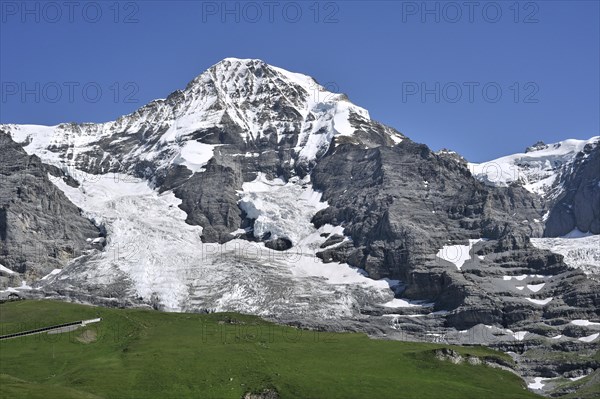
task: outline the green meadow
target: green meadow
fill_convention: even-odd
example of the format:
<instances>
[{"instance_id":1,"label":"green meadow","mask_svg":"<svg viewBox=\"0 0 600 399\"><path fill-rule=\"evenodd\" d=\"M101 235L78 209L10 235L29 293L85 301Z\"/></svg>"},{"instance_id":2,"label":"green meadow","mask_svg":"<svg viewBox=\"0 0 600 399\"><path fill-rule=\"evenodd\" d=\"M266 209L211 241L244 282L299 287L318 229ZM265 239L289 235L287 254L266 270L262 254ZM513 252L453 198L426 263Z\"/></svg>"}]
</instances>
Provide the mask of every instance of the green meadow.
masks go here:
<instances>
[{"instance_id":1,"label":"green meadow","mask_svg":"<svg viewBox=\"0 0 600 399\"><path fill-rule=\"evenodd\" d=\"M60 334L41 334L0 341L0 398L234 398L238 399L250 392L277 391L281 398L418 398L497 399L540 398L527 390L523 381L512 373L487 366L437 360L435 349L451 348L463 355L507 359L507 355L481 347L458 347L436 344L375 340L359 333L329 333L304 330L274 324L253 316L229 313L199 314L165 313L147 310L102 308L54 301L17 301L0 304L0 335L74 321L102 317L102 322Z\"/></svg>"}]
</instances>

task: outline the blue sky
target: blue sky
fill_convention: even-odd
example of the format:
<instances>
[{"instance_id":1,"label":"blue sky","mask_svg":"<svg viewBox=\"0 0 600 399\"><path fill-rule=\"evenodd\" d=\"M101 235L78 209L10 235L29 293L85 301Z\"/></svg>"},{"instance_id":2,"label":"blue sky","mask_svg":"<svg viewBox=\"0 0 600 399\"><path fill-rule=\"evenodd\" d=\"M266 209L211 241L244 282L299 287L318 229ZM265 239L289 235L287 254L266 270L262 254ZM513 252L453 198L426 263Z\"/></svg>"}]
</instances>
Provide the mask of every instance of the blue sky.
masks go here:
<instances>
[{"instance_id":1,"label":"blue sky","mask_svg":"<svg viewBox=\"0 0 600 399\"><path fill-rule=\"evenodd\" d=\"M598 1L528 1L426 2L397 1L273 2L125 1L28 2L0 0L0 123L56 124L64 121L97 122L112 120L181 87L211 65L226 57L258 58L277 66L310 75L328 87L347 94L353 102L369 110L372 117L435 149L452 148L473 161L482 161L519 151L538 140L552 142L567 138L587 138L600 133L600 9Z\"/></svg>"}]
</instances>

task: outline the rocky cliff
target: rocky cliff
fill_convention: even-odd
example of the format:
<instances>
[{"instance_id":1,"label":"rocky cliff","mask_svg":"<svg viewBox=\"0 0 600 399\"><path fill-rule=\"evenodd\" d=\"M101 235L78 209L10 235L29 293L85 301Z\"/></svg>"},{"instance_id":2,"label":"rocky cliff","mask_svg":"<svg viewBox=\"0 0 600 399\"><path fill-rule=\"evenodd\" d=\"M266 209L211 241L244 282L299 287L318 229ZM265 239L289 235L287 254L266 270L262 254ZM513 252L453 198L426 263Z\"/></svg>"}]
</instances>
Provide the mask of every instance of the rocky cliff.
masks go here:
<instances>
[{"instance_id":1,"label":"rocky cliff","mask_svg":"<svg viewBox=\"0 0 600 399\"><path fill-rule=\"evenodd\" d=\"M5 133L0 132L0 263L6 268L18 273L23 281L32 282L45 276L53 270L62 268L70 261L92 249L92 244L85 240L98 238L100 232L89 220L82 216L81 210L71 203L62 192L52 183L51 179L60 179L60 172L45 164L35 155L29 155ZM20 285L13 275L5 270L3 274L5 278L0 278L0 288L9 285ZM53 172L58 176L54 177L48 174Z\"/></svg>"}]
</instances>

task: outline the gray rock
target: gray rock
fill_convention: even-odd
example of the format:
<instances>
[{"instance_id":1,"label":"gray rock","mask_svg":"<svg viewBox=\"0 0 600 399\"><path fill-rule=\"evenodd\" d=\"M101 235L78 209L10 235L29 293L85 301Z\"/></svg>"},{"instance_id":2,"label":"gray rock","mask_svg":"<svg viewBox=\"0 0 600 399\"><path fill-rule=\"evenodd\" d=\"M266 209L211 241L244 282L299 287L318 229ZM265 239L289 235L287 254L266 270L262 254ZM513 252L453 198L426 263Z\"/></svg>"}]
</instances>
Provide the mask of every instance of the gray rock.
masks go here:
<instances>
[{"instance_id":1,"label":"gray rock","mask_svg":"<svg viewBox=\"0 0 600 399\"><path fill-rule=\"evenodd\" d=\"M572 166L563 172L555 185L561 187L561 194L553 203L545 226L544 237L555 237L565 235L576 228L583 232L590 232L594 234L600 234L600 145L592 146L588 145L577 157Z\"/></svg>"},{"instance_id":2,"label":"gray rock","mask_svg":"<svg viewBox=\"0 0 600 399\"><path fill-rule=\"evenodd\" d=\"M100 232L89 220L82 216L80 211L48 178L49 168L41 162L37 156L30 156L5 133L0 133L0 264L22 275L23 280L31 281L44 276L54 269L61 268L73 259L92 249L85 239L98 237ZM14 284L9 281L4 284Z\"/></svg>"}]
</instances>

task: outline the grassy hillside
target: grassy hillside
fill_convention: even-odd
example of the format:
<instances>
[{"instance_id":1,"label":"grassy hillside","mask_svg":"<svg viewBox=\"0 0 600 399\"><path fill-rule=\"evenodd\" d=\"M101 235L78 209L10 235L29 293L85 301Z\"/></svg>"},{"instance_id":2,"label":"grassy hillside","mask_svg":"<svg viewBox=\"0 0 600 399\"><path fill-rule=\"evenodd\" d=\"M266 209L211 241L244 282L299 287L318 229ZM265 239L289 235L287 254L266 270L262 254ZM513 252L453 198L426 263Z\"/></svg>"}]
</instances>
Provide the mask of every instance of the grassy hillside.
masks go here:
<instances>
[{"instance_id":1,"label":"grassy hillside","mask_svg":"<svg viewBox=\"0 0 600 399\"><path fill-rule=\"evenodd\" d=\"M72 321L102 317L104 321L72 332L55 335L39 335L0 341L0 398L241 398L247 391L259 392L266 388L276 389L283 398L461 398L538 398L525 389L524 384L516 375L493 368L462 363L457 365L436 359L433 351L445 345L373 340L361 334L319 333L275 325L251 316L224 313L205 315L164 313L152 311L125 309L109 309L51 301L20 301L0 305L0 334L4 334ZM504 355L479 347L453 347L457 352L483 357Z\"/></svg>"}]
</instances>

